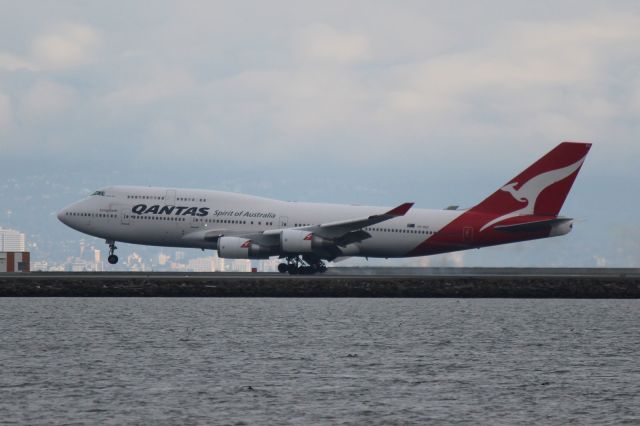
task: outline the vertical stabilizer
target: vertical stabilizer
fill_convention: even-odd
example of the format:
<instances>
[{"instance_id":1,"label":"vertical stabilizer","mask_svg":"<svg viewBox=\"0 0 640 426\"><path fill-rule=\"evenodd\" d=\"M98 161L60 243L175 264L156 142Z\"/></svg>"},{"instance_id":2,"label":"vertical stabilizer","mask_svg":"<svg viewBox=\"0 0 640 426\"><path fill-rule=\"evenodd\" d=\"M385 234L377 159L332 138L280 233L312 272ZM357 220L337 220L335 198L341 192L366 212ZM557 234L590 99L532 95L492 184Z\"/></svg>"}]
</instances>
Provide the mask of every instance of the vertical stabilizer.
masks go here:
<instances>
[{"instance_id":1,"label":"vertical stabilizer","mask_svg":"<svg viewBox=\"0 0 640 426\"><path fill-rule=\"evenodd\" d=\"M470 210L485 213L494 213L500 216L484 226L486 228L492 224L511 217L523 215L557 216L582 165L591 146L591 143L571 142L563 142L556 147L506 184Z\"/></svg>"}]
</instances>

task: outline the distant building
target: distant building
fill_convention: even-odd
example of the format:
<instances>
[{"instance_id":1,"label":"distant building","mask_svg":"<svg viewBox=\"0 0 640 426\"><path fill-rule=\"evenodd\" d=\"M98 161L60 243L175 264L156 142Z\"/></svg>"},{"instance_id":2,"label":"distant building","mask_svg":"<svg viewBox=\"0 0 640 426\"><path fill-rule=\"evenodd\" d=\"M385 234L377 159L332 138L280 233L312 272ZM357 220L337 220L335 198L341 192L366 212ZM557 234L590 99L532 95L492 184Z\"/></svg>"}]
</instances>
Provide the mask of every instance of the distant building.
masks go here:
<instances>
[{"instance_id":1,"label":"distant building","mask_svg":"<svg viewBox=\"0 0 640 426\"><path fill-rule=\"evenodd\" d=\"M216 272L216 260L212 257L204 257L202 258L198 258L189 260L187 267L188 270L194 272Z\"/></svg>"},{"instance_id":2,"label":"distant building","mask_svg":"<svg viewBox=\"0 0 640 426\"><path fill-rule=\"evenodd\" d=\"M172 262L170 265L170 271L175 272L182 272L186 270L186 265L181 263Z\"/></svg>"},{"instance_id":3,"label":"distant building","mask_svg":"<svg viewBox=\"0 0 640 426\"><path fill-rule=\"evenodd\" d=\"M30 272L30 252L0 252L0 272Z\"/></svg>"},{"instance_id":4,"label":"distant building","mask_svg":"<svg viewBox=\"0 0 640 426\"><path fill-rule=\"evenodd\" d=\"M49 267L49 263L45 260L41 260L39 261L35 261L31 263L31 270L34 271L48 271L50 266Z\"/></svg>"},{"instance_id":5,"label":"distant building","mask_svg":"<svg viewBox=\"0 0 640 426\"><path fill-rule=\"evenodd\" d=\"M213 257L215 264L215 271L225 271L225 259L223 258L219 258L218 255L217 251L215 251L214 250Z\"/></svg>"},{"instance_id":6,"label":"distant building","mask_svg":"<svg viewBox=\"0 0 640 426\"><path fill-rule=\"evenodd\" d=\"M79 258L76 258L71 264L71 271L74 272L82 272L91 271L91 265L87 262Z\"/></svg>"},{"instance_id":7,"label":"distant building","mask_svg":"<svg viewBox=\"0 0 640 426\"><path fill-rule=\"evenodd\" d=\"M25 252L25 234L21 233L18 231L10 229L6 229L0 228L0 252Z\"/></svg>"},{"instance_id":8,"label":"distant building","mask_svg":"<svg viewBox=\"0 0 640 426\"><path fill-rule=\"evenodd\" d=\"M101 258L101 250L97 249L94 249L94 257L95 271L99 271L100 272L104 270L103 265Z\"/></svg>"},{"instance_id":9,"label":"distant building","mask_svg":"<svg viewBox=\"0 0 640 426\"><path fill-rule=\"evenodd\" d=\"M147 268L142 258L138 253L134 252L128 256L126 261L125 263L129 268L132 271L142 271L142 272L147 270Z\"/></svg>"},{"instance_id":10,"label":"distant building","mask_svg":"<svg viewBox=\"0 0 640 426\"><path fill-rule=\"evenodd\" d=\"M68 271L77 272L98 272L102 271L102 263L97 263L92 260L83 259L78 257L79 258L71 258L66 265ZM55 270L50 265L48 271Z\"/></svg>"},{"instance_id":11,"label":"distant building","mask_svg":"<svg viewBox=\"0 0 640 426\"><path fill-rule=\"evenodd\" d=\"M170 261L171 257L171 256L168 255L161 252L161 253L158 254L158 265L163 266L164 266Z\"/></svg>"},{"instance_id":12,"label":"distant building","mask_svg":"<svg viewBox=\"0 0 640 426\"><path fill-rule=\"evenodd\" d=\"M273 258L269 259L261 260L258 263L258 270L262 272L277 272L278 270L277 268L281 260L277 258Z\"/></svg>"},{"instance_id":13,"label":"distant building","mask_svg":"<svg viewBox=\"0 0 640 426\"><path fill-rule=\"evenodd\" d=\"M231 263L230 271L233 272L251 272L251 261L247 259L234 259Z\"/></svg>"}]
</instances>

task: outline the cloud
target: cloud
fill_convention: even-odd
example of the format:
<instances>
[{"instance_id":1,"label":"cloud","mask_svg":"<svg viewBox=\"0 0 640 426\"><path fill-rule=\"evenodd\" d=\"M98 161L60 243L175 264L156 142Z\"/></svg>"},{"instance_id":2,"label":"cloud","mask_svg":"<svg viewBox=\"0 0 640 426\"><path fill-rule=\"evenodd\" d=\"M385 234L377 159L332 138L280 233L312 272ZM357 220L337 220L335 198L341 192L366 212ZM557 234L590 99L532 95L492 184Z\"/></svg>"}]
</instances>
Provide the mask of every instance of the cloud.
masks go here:
<instances>
[{"instance_id":1,"label":"cloud","mask_svg":"<svg viewBox=\"0 0 640 426\"><path fill-rule=\"evenodd\" d=\"M5 52L0 52L0 69L11 71L27 70L32 71L54 71L71 69L88 63L94 56L100 40L97 31L87 25L73 24L67 24L59 27L54 31L35 37L31 44L30 52L23 56Z\"/></svg>"},{"instance_id":2,"label":"cloud","mask_svg":"<svg viewBox=\"0 0 640 426\"><path fill-rule=\"evenodd\" d=\"M400 7L374 6L355 21L346 14L320 7L311 16L292 9L268 25L260 18L265 14L259 8L248 16L238 9L215 6L198 9L164 7L142 32L137 24L142 17L133 15L130 25L116 26L108 19L85 19L99 26L100 32L85 24L65 24L34 38L27 59L5 53L0 62L6 69L38 68L41 72L55 72L92 61L99 46L101 67L85 68L81 78L69 83L79 84L86 113L106 113L109 125L134 133L140 142L151 145L162 127L176 130L166 135L193 134L192 147L210 147L211 134L235 145L215 146L215 150L240 151L240 144L259 149L268 144L262 153L278 160L307 154L321 143L329 160L349 159L349 163L388 162L398 150L437 159L442 141L454 141L473 156L481 146L506 142L537 152L534 142L544 141L549 145L564 139L596 139L611 130L613 120L631 119L639 103L636 89L620 93L622 69L632 70L633 49L640 40L638 20L632 14L616 13L544 14L520 14L507 9L503 18L481 23L467 19L464 27L444 8ZM214 11L219 25L212 28L201 16ZM234 19L239 18L251 31L234 32ZM166 153L180 151L177 143ZM17 88L11 96L22 97Z\"/></svg>"},{"instance_id":3,"label":"cloud","mask_svg":"<svg viewBox=\"0 0 640 426\"><path fill-rule=\"evenodd\" d=\"M144 78L137 82L129 83L110 92L104 96L104 100L107 104L111 104L121 106L122 104L142 106L175 96L183 95L196 85L193 78L187 71L180 69L173 70L149 70L149 73Z\"/></svg>"},{"instance_id":4,"label":"cloud","mask_svg":"<svg viewBox=\"0 0 640 426\"><path fill-rule=\"evenodd\" d=\"M0 70L15 71L19 70L23 70L36 71L36 66L29 61L25 59L15 55L7 53L0 52Z\"/></svg>"},{"instance_id":5,"label":"cloud","mask_svg":"<svg viewBox=\"0 0 640 426\"><path fill-rule=\"evenodd\" d=\"M228 39L222 40L220 29L210 28L190 12L185 19L155 21L140 38L129 28L127 34L100 22L101 33L84 24L67 24L34 39L28 60L6 54L0 62L6 68L34 67L55 72L90 62L102 45L100 61L107 67L88 71L94 92L83 95L86 111L102 113L101 122L133 131L141 143L152 146L156 137L164 135L168 147L165 153L179 154L179 145L167 140L176 135L192 135L191 148L236 154L246 151L241 145L273 159L293 158L310 153L321 143L329 160L349 159L350 163L386 162L397 149L438 160L438 143L455 141L473 157L484 145L509 142L532 151L539 140L551 144L567 138L596 140L611 127L611 120L630 117L639 104L630 91L623 102L615 91L617 64L624 65L631 46L640 41L639 24L632 14L583 14L569 18L496 20L490 31L475 22L464 29L439 22L440 9L428 16L414 15L410 9L374 8L356 23L324 13L321 7L316 15L294 23L283 16L279 27L258 40L261 13L245 17L252 32L237 34L225 26ZM214 8L220 22L229 22L238 9ZM212 143L212 136L226 144Z\"/></svg>"},{"instance_id":6,"label":"cloud","mask_svg":"<svg viewBox=\"0 0 640 426\"><path fill-rule=\"evenodd\" d=\"M48 80L41 79L35 82L27 91L20 100L20 112L21 118L28 122L40 122L62 116L70 109L77 100L77 95L75 90L64 85Z\"/></svg>"},{"instance_id":7,"label":"cloud","mask_svg":"<svg viewBox=\"0 0 640 426\"><path fill-rule=\"evenodd\" d=\"M361 61L368 58L369 52L369 43L366 37L362 34L351 32L341 31L331 26L324 24L315 24L304 29L296 39L297 45L298 55L301 59L314 62L335 63L343 64Z\"/></svg>"},{"instance_id":8,"label":"cloud","mask_svg":"<svg viewBox=\"0 0 640 426\"><path fill-rule=\"evenodd\" d=\"M386 161L391 151L401 148L416 154L440 155L432 150L440 141L453 140L473 155L473 149L506 140L539 154L535 143L542 141L549 145L565 139L595 140L609 128L614 118L629 115L611 90L616 84L610 68L626 60L628 46L640 41L635 18L613 17L580 17L559 21L522 21L501 25L479 42L462 45L413 57L398 59L388 44L371 44L382 37L372 27L343 31L338 25L314 24L292 35L295 41L286 61L276 67L266 66L242 70L229 77L208 84L214 90L204 104L228 123L250 122L269 131L267 138L292 157L302 154L321 141L327 156L335 155L353 161ZM239 126L233 138L242 138ZM427 22L428 32L435 32Z\"/></svg>"},{"instance_id":9,"label":"cloud","mask_svg":"<svg viewBox=\"0 0 640 426\"><path fill-rule=\"evenodd\" d=\"M90 60L98 43L99 39L96 31L89 26L83 25L72 24L65 26L54 32L36 38L32 45L33 58L38 65L42 68L56 70L73 68L84 64Z\"/></svg>"},{"instance_id":10,"label":"cloud","mask_svg":"<svg viewBox=\"0 0 640 426\"><path fill-rule=\"evenodd\" d=\"M6 95L0 93L0 132L7 130L10 127L12 119L12 111L11 107L10 98Z\"/></svg>"},{"instance_id":11,"label":"cloud","mask_svg":"<svg viewBox=\"0 0 640 426\"><path fill-rule=\"evenodd\" d=\"M596 97L602 94L593 92L598 81L607 77L601 73L607 72L607 60L618 52L618 61L625 53L623 46L640 42L640 19L618 19L541 23L520 23L508 25L480 46L433 56L417 63L398 67L392 80L400 85L388 93L389 110L400 114L409 113L436 114L440 116L459 116L472 112L476 104L491 108L508 115L522 114L532 110L557 111L558 107L566 103L565 97L578 95L570 88L583 88L588 96ZM615 110L601 102L588 113L609 118ZM589 108L588 104L579 109ZM576 111L565 111L570 114Z\"/></svg>"}]
</instances>

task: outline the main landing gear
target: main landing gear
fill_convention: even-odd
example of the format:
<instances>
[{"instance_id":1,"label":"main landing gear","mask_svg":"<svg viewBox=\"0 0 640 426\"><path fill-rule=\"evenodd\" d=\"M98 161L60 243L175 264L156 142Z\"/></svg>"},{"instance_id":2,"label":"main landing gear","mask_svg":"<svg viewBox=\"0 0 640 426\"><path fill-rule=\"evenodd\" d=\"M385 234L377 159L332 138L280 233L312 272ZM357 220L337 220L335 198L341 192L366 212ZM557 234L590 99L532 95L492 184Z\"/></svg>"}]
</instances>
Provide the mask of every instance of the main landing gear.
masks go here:
<instances>
[{"instance_id":1,"label":"main landing gear","mask_svg":"<svg viewBox=\"0 0 640 426\"><path fill-rule=\"evenodd\" d=\"M118 261L118 256L114 254L114 253L117 248L115 245L115 242L111 240L107 240L106 242L109 246L109 251L108 262L113 265L117 263Z\"/></svg>"},{"instance_id":2,"label":"main landing gear","mask_svg":"<svg viewBox=\"0 0 640 426\"><path fill-rule=\"evenodd\" d=\"M281 273L289 273L290 275L301 274L308 274L323 273L327 271L327 267L321 259L302 258L299 256L290 256L286 258L286 263L280 263L277 270Z\"/></svg>"}]
</instances>

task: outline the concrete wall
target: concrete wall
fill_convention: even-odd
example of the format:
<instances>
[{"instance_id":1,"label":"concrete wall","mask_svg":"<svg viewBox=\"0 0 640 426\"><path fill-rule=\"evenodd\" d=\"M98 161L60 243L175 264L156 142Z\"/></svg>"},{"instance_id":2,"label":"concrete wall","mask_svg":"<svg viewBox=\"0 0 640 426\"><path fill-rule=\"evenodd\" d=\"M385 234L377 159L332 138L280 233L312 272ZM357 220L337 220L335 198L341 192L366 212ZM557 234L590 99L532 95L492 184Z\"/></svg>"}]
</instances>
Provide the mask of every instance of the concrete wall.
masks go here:
<instances>
[{"instance_id":1,"label":"concrete wall","mask_svg":"<svg viewBox=\"0 0 640 426\"><path fill-rule=\"evenodd\" d=\"M580 276L435 276L325 276L321 277L256 274L195 274L188 276L177 274L143 274L0 274L0 296L31 296L100 297L104 296L135 297L409 297L413 298L430 297L465 298L640 298L640 277Z\"/></svg>"}]
</instances>

